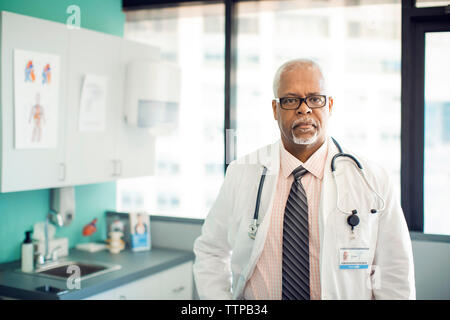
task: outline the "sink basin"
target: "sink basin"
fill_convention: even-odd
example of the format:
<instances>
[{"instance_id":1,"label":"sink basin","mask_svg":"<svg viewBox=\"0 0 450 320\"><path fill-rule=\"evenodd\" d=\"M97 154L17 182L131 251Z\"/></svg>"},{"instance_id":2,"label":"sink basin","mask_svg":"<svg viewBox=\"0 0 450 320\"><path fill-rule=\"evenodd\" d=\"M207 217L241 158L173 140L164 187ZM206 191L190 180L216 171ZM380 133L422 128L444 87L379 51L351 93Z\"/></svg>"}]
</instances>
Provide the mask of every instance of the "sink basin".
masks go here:
<instances>
[{"instance_id":1,"label":"sink basin","mask_svg":"<svg viewBox=\"0 0 450 320\"><path fill-rule=\"evenodd\" d=\"M72 267L70 270L68 266L78 266L80 273L80 280L83 280L101 275L114 271L121 269L121 265L116 265L99 262L75 261L59 261L54 263L50 263L40 268L35 270L33 274L45 276L60 279L66 279L69 277L74 275L76 268Z\"/></svg>"}]
</instances>

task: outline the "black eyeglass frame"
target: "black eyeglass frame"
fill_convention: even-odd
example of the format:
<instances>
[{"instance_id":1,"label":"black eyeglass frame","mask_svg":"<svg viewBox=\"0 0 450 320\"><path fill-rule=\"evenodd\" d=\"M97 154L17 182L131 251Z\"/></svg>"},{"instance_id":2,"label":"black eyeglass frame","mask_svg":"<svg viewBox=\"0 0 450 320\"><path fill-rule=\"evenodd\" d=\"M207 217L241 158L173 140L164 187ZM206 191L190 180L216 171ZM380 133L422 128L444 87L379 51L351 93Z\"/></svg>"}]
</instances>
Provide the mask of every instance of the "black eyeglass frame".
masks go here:
<instances>
[{"instance_id":1,"label":"black eyeglass frame","mask_svg":"<svg viewBox=\"0 0 450 320\"><path fill-rule=\"evenodd\" d=\"M301 97L288 97L274 98L275 101L279 103L281 108L285 110L296 110L301 106L303 102L311 109L317 109L325 107L327 103L328 97L325 95L311 95L303 98ZM282 104L281 100L283 99L287 99L288 98L292 98L299 99L299 104L294 108L286 108L282 106ZM318 106L320 107L315 106L311 107L306 100L312 97L321 97L325 98L325 101L323 106Z\"/></svg>"}]
</instances>

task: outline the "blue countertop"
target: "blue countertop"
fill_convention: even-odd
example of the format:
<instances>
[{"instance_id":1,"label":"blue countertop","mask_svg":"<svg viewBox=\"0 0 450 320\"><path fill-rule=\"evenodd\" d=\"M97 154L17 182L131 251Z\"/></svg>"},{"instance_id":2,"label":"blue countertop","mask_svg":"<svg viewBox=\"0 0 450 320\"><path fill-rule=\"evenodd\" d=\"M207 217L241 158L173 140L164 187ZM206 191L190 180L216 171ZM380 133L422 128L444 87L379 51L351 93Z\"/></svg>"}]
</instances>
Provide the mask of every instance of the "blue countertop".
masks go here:
<instances>
[{"instance_id":1,"label":"blue countertop","mask_svg":"<svg viewBox=\"0 0 450 320\"><path fill-rule=\"evenodd\" d=\"M63 300L82 299L128 283L170 268L186 262L194 260L194 253L190 251L186 251L170 249L154 248L150 251L136 252L126 250L116 255L104 250L99 252L93 253L78 250L74 248L69 251L69 256L60 259L71 260L88 261L93 263L98 262L121 265L121 269L83 280L81 280L81 288L69 290L65 279L55 279L37 275L23 273L16 270L20 270L20 261L16 261L8 263L0 264L0 296L8 297L18 299L59 299ZM62 290L58 293L52 293L39 291L35 289L47 285L60 289Z\"/></svg>"}]
</instances>

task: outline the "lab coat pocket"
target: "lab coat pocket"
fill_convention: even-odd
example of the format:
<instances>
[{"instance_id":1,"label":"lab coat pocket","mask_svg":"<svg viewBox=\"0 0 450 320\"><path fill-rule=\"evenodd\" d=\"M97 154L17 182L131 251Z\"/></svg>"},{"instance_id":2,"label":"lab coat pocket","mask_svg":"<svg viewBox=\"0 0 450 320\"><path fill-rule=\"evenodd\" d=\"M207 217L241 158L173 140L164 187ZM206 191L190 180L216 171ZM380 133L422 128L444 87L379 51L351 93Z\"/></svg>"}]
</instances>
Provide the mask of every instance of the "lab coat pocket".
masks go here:
<instances>
[{"instance_id":1,"label":"lab coat pocket","mask_svg":"<svg viewBox=\"0 0 450 320\"><path fill-rule=\"evenodd\" d=\"M372 265L370 269L369 268L370 272L368 275L368 288L375 290L380 289L381 281L381 269L380 267L376 265Z\"/></svg>"},{"instance_id":2,"label":"lab coat pocket","mask_svg":"<svg viewBox=\"0 0 450 320\"><path fill-rule=\"evenodd\" d=\"M232 235L230 233L229 237L234 239L232 242L232 249L233 253L231 259L231 269L234 275L241 275L244 269L248 264L255 244L255 240L250 237L248 231L253 218L254 203L246 201L248 203L242 203L238 206L238 210L242 213L240 218L235 222L236 228ZM236 286L238 279L234 276L233 279L233 289Z\"/></svg>"}]
</instances>

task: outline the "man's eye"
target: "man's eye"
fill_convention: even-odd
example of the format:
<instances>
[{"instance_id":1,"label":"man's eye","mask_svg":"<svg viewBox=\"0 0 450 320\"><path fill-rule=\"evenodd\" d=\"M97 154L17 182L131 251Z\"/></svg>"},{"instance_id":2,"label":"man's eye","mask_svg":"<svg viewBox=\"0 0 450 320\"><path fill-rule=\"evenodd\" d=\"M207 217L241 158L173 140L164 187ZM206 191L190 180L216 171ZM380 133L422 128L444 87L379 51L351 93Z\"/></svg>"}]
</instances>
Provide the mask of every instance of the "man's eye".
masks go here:
<instances>
[{"instance_id":1,"label":"man's eye","mask_svg":"<svg viewBox=\"0 0 450 320\"><path fill-rule=\"evenodd\" d=\"M297 103L297 100L299 99L293 98L286 98L285 101L287 104L293 104Z\"/></svg>"},{"instance_id":2,"label":"man's eye","mask_svg":"<svg viewBox=\"0 0 450 320\"><path fill-rule=\"evenodd\" d=\"M309 102L311 102L311 103L319 105L324 104L324 98L321 96L312 96L308 98Z\"/></svg>"}]
</instances>

